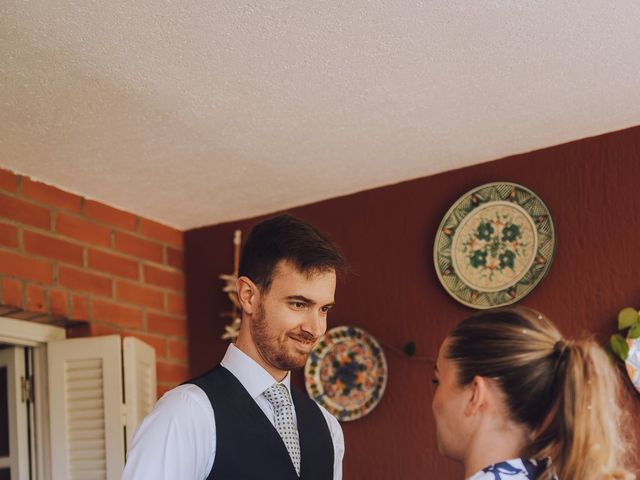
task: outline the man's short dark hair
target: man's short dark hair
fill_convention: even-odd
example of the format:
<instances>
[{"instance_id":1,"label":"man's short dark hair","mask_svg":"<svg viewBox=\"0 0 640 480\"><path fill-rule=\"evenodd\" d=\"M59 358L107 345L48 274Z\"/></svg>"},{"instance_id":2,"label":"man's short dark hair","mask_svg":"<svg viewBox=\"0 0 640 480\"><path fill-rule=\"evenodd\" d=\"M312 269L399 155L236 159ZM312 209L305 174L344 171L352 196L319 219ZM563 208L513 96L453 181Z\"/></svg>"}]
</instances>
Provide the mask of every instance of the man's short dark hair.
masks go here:
<instances>
[{"instance_id":1,"label":"man's short dark hair","mask_svg":"<svg viewBox=\"0 0 640 480\"><path fill-rule=\"evenodd\" d=\"M249 278L264 292L269 290L275 269L280 261L286 260L292 263L301 273L310 274L334 270L338 274L345 266L345 261L335 244L330 239L309 223L288 214L284 214L263 221L255 225L249 234L243 249L239 266L239 276L245 276Z\"/></svg>"}]
</instances>

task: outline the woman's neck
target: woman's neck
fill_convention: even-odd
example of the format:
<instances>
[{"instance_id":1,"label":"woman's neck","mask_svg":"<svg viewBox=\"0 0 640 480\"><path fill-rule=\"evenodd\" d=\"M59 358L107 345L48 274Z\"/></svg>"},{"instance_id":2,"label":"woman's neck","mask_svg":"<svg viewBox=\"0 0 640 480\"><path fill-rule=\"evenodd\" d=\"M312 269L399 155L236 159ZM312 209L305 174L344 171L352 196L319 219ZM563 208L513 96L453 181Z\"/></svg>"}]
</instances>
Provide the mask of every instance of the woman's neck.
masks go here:
<instances>
[{"instance_id":1,"label":"woman's neck","mask_svg":"<svg viewBox=\"0 0 640 480\"><path fill-rule=\"evenodd\" d=\"M500 426L503 428L479 428L470 440L465 456L463 460L465 471L465 478L468 478L487 466L511 459L520 457L522 452L526 446L528 434L526 429L511 423Z\"/></svg>"}]
</instances>

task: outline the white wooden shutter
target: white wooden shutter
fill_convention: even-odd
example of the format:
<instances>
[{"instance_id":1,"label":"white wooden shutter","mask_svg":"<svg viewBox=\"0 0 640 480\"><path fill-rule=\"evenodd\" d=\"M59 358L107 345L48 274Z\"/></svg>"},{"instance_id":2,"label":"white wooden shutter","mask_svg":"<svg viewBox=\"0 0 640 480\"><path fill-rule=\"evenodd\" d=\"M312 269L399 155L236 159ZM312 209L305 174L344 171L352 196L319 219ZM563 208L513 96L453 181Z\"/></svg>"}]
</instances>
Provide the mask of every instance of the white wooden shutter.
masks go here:
<instances>
[{"instance_id":1,"label":"white wooden shutter","mask_svg":"<svg viewBox=\"0 0 640 480\"><path fill-rule=\"evenodd\" d=\"M121 339L118 335L100 337L82 338L50 342L48 346L48 369L49 381L52 478L62 480L120 480L124 464L124 454Z\"/></svg>"},{"instance_id":2,"label":"white wooden shutter","mask_svg":"<svg viewBox=\"0 0 640 480\"><path fill-rule=\"evenodd\" d=\"M127 449L130 445L136 428L140 422L152 409L155 403L157 395L156 390L156 373L155 350L147 344L134 337L126 337L123 341L123 349L125 400L127 414L126 421L126 431Z\"/></svg>"}]
</instances>

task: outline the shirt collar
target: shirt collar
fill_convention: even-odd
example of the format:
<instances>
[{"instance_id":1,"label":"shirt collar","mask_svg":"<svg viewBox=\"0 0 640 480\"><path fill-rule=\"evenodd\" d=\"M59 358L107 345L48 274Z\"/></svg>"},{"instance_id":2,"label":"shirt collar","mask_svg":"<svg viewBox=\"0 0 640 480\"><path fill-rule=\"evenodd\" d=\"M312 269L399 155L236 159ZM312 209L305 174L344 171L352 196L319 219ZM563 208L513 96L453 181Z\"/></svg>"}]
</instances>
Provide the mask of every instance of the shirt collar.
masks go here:
<instances>
[{"instance_id":1,"label":"shirt collar","mask_svg":"<svg viewBox=\"0 0 640 480\"><path fill-rule=\"evenodd\" d=\"M537 464L535 460L531 460L520 458L514 458L493 464L487 467L467 478L467 480L482 480L491 478L502 479L510 478L519 479L534 479L538 477L536 472L533 477L530 475ZM532 468L526 468L525 462L532 466Z\"/></svg>"},{"instance_id":2,"label":"shirt collar","mask_svg":"<svg viewBox=\"0 0 640 480\"><path fill-rule=\"evenodd\" d=\"M254 400L262 394L267 389L276 383L275 379L261 366L254 360L233 344L231 343L228 347L226 352L220 364L231 372L240 382ZM280 383L284 385L291 396L290 387L290 372L288 372L285 378Z\"/></svg>"}]
</instances>

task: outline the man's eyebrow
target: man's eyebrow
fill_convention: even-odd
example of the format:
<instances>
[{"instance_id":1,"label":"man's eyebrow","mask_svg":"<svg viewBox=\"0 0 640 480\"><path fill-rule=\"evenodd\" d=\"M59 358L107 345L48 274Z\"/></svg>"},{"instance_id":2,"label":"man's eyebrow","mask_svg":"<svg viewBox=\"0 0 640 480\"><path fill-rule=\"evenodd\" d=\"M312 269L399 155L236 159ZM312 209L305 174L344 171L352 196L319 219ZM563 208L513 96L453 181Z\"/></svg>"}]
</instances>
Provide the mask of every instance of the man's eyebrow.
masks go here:
<instances>
[{"instance_id":1,"label":"man's eyebrow","mask_svg":"<svg viewBox=\"0 0 640 480\"><path fill-rule=\"evenodd\" d=\"M285 297L285 300L290 301L297 301L309 304L310 305L315 305L317 302L302 295L292 295ZM330 308L335 306L335 302L331 302L322 306L326 307L330 307Z\"/></svg>"},{"instance_id":2,"label":"man's eyebrow","mask_svg":"<svg viewBox=\"0 0 640 480\"><path fill-rule=\"evenodd\" d=\"M295 301L293 300L298 301L310 304L315 304L316 302L302 295L292 295L285 297L286 300Z\"/></svg>"}]
</instances>

